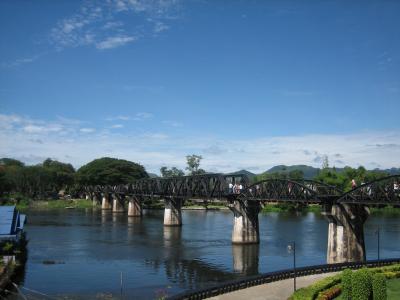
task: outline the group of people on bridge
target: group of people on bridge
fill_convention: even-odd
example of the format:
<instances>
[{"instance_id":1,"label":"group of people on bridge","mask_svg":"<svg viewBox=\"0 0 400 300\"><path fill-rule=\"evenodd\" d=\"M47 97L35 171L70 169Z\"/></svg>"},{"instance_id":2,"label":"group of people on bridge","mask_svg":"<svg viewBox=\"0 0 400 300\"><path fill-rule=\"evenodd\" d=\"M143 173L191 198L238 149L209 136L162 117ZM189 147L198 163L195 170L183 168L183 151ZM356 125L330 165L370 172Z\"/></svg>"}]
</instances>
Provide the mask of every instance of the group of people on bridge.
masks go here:
<instances>
[{"instance_id":1,"label":"group of people on bridge","mask_svg":"<svg viewBox=\"0 0 400 300\"><path fill-rule=\"evenodd\" d=\"M240 183L236 183L235 181L234 185L231 181L228 186L229 192L229 194L240 194L243 189L244 189L244 185Z\"/></svg>"}]
</instances>

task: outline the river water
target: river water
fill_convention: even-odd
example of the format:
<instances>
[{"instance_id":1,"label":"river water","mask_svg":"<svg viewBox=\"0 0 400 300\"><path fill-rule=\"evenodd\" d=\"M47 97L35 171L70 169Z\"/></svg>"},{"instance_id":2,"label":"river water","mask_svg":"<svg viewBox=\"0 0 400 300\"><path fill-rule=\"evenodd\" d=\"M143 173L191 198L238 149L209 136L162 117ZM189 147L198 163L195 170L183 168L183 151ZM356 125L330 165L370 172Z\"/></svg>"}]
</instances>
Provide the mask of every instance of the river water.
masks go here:
<instances>
[{"instance_id":1,"label":"river water","mask_svg":"<svg viewBox=\"0 0 400 300\"><path fill-rule=\"evenodd\" d=\"M251 275L292 267L292 254L288 253L287 246L289 242L296 241L296 258L299 266L322 264L326 262L327 222L320 214L308 213L299 214L291 213L268 213L259 215L261 244L254 246L235 246L231 244L231 237L233 214L229 211L183 211L183 228L163 227L163 211L145 211L143 218L128 218L126 214L116 214L99 210L86 210L64 210L28 211L27 236L29 240L27 265L20 282L22 292L33 299L46 298L38 292L54 298L71 299L155 299L174 294L190 289L200 288ZM400 216L381 215L383 216L370 216L365 226L367 259L377 259L377 236L374 232L380 227L381 246L381 258L400 257Z\"/></svg>"}]
</instances>

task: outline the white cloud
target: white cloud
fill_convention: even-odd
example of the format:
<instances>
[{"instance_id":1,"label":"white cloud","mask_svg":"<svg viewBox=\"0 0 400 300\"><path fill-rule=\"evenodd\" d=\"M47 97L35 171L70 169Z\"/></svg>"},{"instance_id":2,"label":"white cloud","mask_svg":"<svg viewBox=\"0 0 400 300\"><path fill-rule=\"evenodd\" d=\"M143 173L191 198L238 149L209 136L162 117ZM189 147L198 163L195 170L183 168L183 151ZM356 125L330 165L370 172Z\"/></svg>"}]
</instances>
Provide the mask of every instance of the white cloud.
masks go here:
<instances>
[{"instance_id":1,"label":"white cloud","mask_svg":"<svg viewBox=\"0 0 400 300\"><path fill-rule=\"evenodd\" d=\"M167 121L163 121L163 123L169 126L174 127L181 127L184 125L181 122L168 120Z\"/></svg>"},{"instance_id":2,"label":"white cloud","mask_svg":"<svg viewBox=\"0 0 400 300\"><path fill-rule=\"evenodd\" d=\"M96 131L94 128L82 128L81 127L80 132L85 133L92 133Z\"/></svg>"},{"instance_id":3,"label":"white cloud","mask_svg":"<svg viewBox=\"0 0 400 300\"><path fill-rule=\"evenodd\" d=\"M33 56L21 58L16 59L13 61L9 62L5 62L1 63L1 67L6 68L18 67L22 65L31 63L35 61L45 54L46 53L42 53Z\"/></svg>"},{"instance_id":4,"label":"white cloud","mask_svg":"<svg viewBox=\"0 0 400 300\"><path fill-rule=\"evenodd\" d=\"M112 21L105 23L105 24L102 28L106 30L109 29L111 29L121 27L123 26L123 22L117 21Z\"/></svg>"},{"instance_id":5,"label":"white cloud","mask_svg":"<svg viewBox=\"0 0 400 300\"><path fill-rule=\"evenodd\" d=\"M110 49L122 46L134 41L141 37L167 30L170 26L165 22L171 22L176 16L176 12L179 6L179 1L173 0L159 0L151 1L129 0L125 1L121 0L112 0L100 2L84 2L76 13L57 22L56 26L51 29L50 38L57 49L62 49L67 47L94 46L98 49ZM118 19L121 14L135 19L136 26L132 26L129 22L122 22Z\"/></svg>"},{"instance_id":6,"label":"white cloud","mask_svg":"<svg viewBox=\"0 0 400 300\"><path fill-rule=\"evenodd\" d=\"M131 120L131 117L130 116L122 115L118 115L120 116L110 117L106 118L107 121L116 121L114 120L126 121Z\"/></svg>"},{"instance_id":7,"label":"white cloud","mask_svg":"<svg viewBox=\"0 0 400 300\"><path fill-rule=\"evenodd\" d=\"M132 36L116 36L114 37L109 37L104 40L100 42L96 43L96 48L99 49L110 49L118 47L134 41L136 40L136 38Z\"/></svg>"},{"instance_id":8,"label":"white cloud","mask_svg":"<svg viewBox=\"0 0 400 300\"><path fill-rule=\"evenodd\" d=\"M140 112L138 113L137 113L133 116L124 115L120 115L106 118L107 121L128 121L132 120L137 121L142 121L153 118L155 116L151 113L147 112Z\"/></svg>"},{"instance_id":9,"label":"white cloud","mask_svg":"<svg viewBox=\"0 0 400 300\"><path fill-rule=\"evenodd\" d=\"M45 131L45 128L41 126L33 125L28 125L24 127L23 130L28 133L40 133Z\"/></svg>"},{"instance_id":10,"label":"white cloud","mask_svg":"<svg viewBox=\"0 0 400 300\"><path fill-rule=\"evenodd\" d=\"M159 33L167 30L170 28L169 26L162 22L159 22L159 21L154 24L154 31L155 33Z\"/></svg>"},{"instance_id":11,"label":"white cloud","mask_svg":"<svg viewBox=\"0 0 400 300\"><path fill-rule=\"evenodd\" d=\"M165 134L161 133L145 133L147 134L143 134L142 137L152 139L156 139L163 140L168 138L169 136Z\"/></svg>"},{"instance_id":12,"label":"white cloud","mask_svg":"<svg viewBox=\"0 0 400 300\"><path fill-rule=\"evenodd\" d=\"M122 128L125 126L122 124L115 124L111 126L111 128L116 129Z\"/></svg>"},{"instance_id":13,"label":"white cloud","mask_svg":"<svg viewBox=\"0 0 400 300\"><path fill-rule=\"evenodd\" d=\"M230 139L205 135L201 136L188 134L184 136L177 136L163 132L129 133L122 135L117 132L102 130L95 130L91 127L83 127L73 122L62 122L59 117L55 123L42 120L35 120L24 116L0 114L0 157L30 158L25 162L34 163L35 158L46 157L52 157L79 166L99 157L110 156L127 159L141 163L151 172L157 172L162 165L185 167L185 156L192 153L201 154L204 158L201 165L206 170L222 172L227 172L243 169L249 169L256 172L261 172L275 165L282 164L305 164L319 167L321 163L316 160L317 156L327 155L331 164L340 167L347 165L356 167L362 165L368 168L374 168L378 166L382 168L399 167L400 147L400 131L374 131L349 134L324 135L320 134L313 134L298 136L263 137L244 139Z\"/></svg>"},{"instance_id":14,"label":"white cloud","mask_svg":"<svg viewBox=\"0 0 400 300\"><path fill-rule=\"evenodd\" d=\"M137 113L133 119L134 120L138 121L142 121L148 119L153 118L154 115L152 113L144 112L140 112L138 113Z\"/></svg>"}]
</instances>

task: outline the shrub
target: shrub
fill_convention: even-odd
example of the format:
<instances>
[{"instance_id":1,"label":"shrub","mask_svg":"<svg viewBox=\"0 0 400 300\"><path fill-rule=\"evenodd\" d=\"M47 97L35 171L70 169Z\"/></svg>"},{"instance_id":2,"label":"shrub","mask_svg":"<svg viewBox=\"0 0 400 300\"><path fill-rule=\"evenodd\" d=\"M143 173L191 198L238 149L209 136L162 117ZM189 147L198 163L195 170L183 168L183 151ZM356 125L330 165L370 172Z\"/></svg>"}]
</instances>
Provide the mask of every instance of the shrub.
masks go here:
<instances>
[{"instance_id":1,"label":"shrub","mask_svg":"<svg viewBox=\"0 0 400 300\"><path fill-rule=\"evenodd\" d=\"M330 300L334 299L338 296L339 296L342 290L341 289L340 284L339 284L332 287L327 290L320 293L317 299L318 300Z\"/></svg>"},{"instance_id":2,"label":"shrub","mask_svg":"<svg viewBox=\"0 0 400 300\"><path fill-rule=\"evenodd\" d=\"M2 252L5 254L10 254L12 251L14 247L14 245L12 243L8 242L6 242L2 248Z\"/></svg>"},{"instance_id":3,"label":"shrub","mask_svg":"<svg viewBox=\"0 0 400 300\"><path fill-rule=\"evenodd\" d=\"M354 272L351 277L352 287L352 300L367 300L370 298L372 291L372 279L371 272L366 268L364 268Z\"/></svg>"},{"instance_id":4,"label":"shrub","mask_svg":"<svg viewBox=\"0 0 400 300\"><path fill-rule=\"evenodd\" d=\"M373 299L376 300L385 300L387 299L386 290L386 280L385 276L381 273L377 273L373 275L372 283L373 295Z\"/></svg>"},{"instance_id":5,"label":"shrub","mask_svg":"<svg viewBox=\"0 0 400 300\"><path fill-rule=\"evenodd\" d=\"M353 272L349 269L345 269L342 273L342 296L344 300L351 300L352 294L352 274Z\"/></svg>"},{"instance_id":6,"label":"shrub","mask_svg":"<svg viewBox=\"0 0 400 300\"><path fill-rule=\"evenodd\" d=\"M392 279L397 278L397 274L398 274L400 273L393 272L389 272L391 271L383 273L386 278L388 279Z\"/></svg>"}]
</instances>

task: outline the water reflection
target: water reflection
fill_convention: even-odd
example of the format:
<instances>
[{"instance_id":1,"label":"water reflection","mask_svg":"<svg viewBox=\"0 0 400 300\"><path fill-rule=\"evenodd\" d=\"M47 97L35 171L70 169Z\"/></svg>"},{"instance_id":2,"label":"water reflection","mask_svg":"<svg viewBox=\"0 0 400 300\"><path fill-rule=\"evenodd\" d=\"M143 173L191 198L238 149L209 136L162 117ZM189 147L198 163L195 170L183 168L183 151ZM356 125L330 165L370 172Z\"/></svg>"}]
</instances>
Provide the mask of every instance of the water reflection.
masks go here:
<instances>
[{"instance_id":1,"label":"water reflection","mask_svg":"<svg viewBox=\"0 0 400 300\"><path fill-rule=\"evenodd\" d=\"M124 296L130 299L155 299L154 290L168 289L168 294L214 285L225 281L291 267L292 261L286 250L288 242L296 240L298 265L320 264L326 262L327 223L321 216L312 214L280 214L276 213L260 214L260 245L231 245L232 217L231 212L183 212L183 227L163 227L163 211L145 211L142 218L129 217L125 214L114 214L110 211L72 210L64 211L28 211L29 221L26 227L29 240L29 255L26 270L25 280L21 285L55 297L62 295L69 299L95 299L98 293L120 295L120 273L124 273ZM387 216L371 216L365 224L367 258L376 258L377 243L374 232L379 225L381 229L381 258L399 257L400 218ZM43 260L52 260L63 263L52 265L43 264Z\"/></svg>"},{"instance_id":2,"label":"water reflection","mask_svg":"<svg viewBox=\"0 0 400 300\"><path fill-rule=\"evenodd\" d=\"M259 244L251 245L237 245L232 245L233 267L234 272L240 273L244 275L254 275L258 274L259 262Z\"/></svg>"},{"instance_id":3,"label":"water reflection","mask_svg":"<svg viewBox=\"0 0 400 300\"><path fill-rule=\"evenodd\" d=\"M176 255L175 251L182 248L178 247L173 247L176 246L181 245L182 239L182 227L180 226L163 226L163 231L164 245L168 251L172 249L171 253L174 257Z\"/></svg>"}]
</instances>

